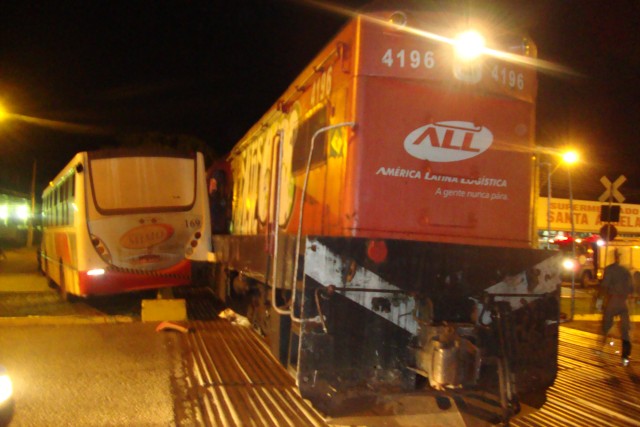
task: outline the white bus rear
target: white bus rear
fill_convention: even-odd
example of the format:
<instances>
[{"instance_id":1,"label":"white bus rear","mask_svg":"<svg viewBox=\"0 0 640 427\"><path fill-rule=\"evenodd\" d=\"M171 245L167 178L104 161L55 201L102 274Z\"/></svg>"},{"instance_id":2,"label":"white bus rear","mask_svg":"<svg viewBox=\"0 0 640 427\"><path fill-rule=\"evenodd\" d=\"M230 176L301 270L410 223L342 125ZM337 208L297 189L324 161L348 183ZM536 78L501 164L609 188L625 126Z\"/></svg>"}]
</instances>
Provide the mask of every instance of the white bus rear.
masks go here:
<instances>
[{"instance_id":1,"label":"white bus rear","mask_svg":"<svg viewBox=\"0 0 640 427\"><path fill-rule=\"evenodd\" d=\"M155 154L137 151L104 150L78 153L43 193L43 240L41 248L41 268L48 277L60 287L63 296L73 295L84 296L112 294L190 284L194 264L205 263L211 247L209 208L203 154Z\"/></svg>"}]
</instances>

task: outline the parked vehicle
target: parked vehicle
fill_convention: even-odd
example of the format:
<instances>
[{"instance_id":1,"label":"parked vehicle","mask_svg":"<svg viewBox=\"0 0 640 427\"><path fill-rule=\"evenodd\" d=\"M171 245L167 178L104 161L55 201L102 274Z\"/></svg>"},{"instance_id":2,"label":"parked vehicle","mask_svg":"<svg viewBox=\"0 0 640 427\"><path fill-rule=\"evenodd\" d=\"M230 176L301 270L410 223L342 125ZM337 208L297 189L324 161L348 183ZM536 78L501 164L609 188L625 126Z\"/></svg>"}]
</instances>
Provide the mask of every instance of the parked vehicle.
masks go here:
<instances>
[{"instance_id":1,"label":"parked vehicle","mask_svg":"<svg viewBox=\"0 0 640 427\"><path fill-rule=\"evenodd\" d=\"M190 284L193 269L206 269L208 256L211 250L210 216L202 153L152 152L148 150L101 150L78 153L50 183L43 193L43 235L39 257L40 268L53 284L59 287L64 298L79 296L104 295Z\"/></svg>"},{"instance_id":2,"label":"parked vehicle","mask_svg":"<svg viewBox=\"0 0 640 427\"><path fill-rule=\"evenodd\" d=\"M594 234L584 238L575 238L575 248L572 236L561 234L551 242L563 253L563 281L568 282L574 280L576 284L583 288L592 285L598 285L599 248L604 242L599 235Z\"/></svg>"}]
</instances>

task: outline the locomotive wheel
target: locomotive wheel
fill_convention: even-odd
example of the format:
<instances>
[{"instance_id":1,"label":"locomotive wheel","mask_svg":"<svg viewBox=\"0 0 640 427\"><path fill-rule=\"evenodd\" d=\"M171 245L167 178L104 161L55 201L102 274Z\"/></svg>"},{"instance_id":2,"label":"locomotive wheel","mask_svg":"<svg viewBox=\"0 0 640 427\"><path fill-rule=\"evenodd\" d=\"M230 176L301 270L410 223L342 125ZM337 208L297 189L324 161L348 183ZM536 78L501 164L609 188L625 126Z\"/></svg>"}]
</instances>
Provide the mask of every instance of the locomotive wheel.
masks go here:
<instances>
[{"instance_id":1,"label":"locomotive wheel","mask_svg":"<svg viewBox=\"0 0 640 427\"><path fill-rule=\"evenodd\" d=\"M269 328L268 323L267 308L265 294L267 290L263 284L259 284L256 289L252 290L249 295L250 299L247 311L247 316L253 328L261 335L266 336Z\"/></svg>"},{"instance_id":2,"label":"locomotive wheel","mask_svg":"<svg viewBox=\"0 0 640 427\"><path fill-rule=\"evenodd\" d=\"M248 286L246 282L241 283L243 280L237 272L230 270L226 270L224 278L226 281L226 293L223 300L226 306L234 311L234 312L246 317L247 315L250 304L250 296L248 292Z\"/></svg>"}]
</instances>

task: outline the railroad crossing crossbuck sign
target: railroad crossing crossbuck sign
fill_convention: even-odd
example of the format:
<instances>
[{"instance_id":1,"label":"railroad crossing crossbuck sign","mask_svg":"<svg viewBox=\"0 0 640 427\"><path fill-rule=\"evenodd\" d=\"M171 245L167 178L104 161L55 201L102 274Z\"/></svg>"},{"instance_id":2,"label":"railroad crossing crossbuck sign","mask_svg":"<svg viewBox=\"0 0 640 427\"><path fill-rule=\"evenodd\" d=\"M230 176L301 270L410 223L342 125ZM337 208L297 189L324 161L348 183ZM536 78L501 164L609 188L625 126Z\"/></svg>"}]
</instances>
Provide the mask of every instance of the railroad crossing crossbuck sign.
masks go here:
<instances>
[{"instance_id":1,"label":"railroad crossing crossbuck sign","mask_svg":"<svg viewBox=\"0 0 640 427\"><path fill-rule=\"evenodd\" d=\"M601 177L600 181L604 186L606 190L599 198L599 202L604 202L610 200L611 198L615 199L619 203L624 203L625 198L622 194L618 189L626 180L625 176L621 174L612 184L606 176Z\"/></svg>"}]
</instances>

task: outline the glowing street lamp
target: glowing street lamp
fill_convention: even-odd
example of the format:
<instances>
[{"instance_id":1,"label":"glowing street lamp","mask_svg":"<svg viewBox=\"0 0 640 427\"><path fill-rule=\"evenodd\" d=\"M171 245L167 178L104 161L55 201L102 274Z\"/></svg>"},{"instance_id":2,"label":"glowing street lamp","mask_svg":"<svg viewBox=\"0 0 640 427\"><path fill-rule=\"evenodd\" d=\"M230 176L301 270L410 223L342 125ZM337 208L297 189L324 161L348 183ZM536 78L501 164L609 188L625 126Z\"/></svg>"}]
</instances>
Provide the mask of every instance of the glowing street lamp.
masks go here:
<instances>
[{"instance_id":1,"label":"glowing street lamp","mask_svg":"<svg viewBox=\"0 0 640 427\"><path fill-rule=\"evenodd\" d=\"M575 163L579 160L579 154L575 151L571 150L564 153L563 152L562 158L564 163L568 165L571 165Z\"/></svg>"}]
</instances>

